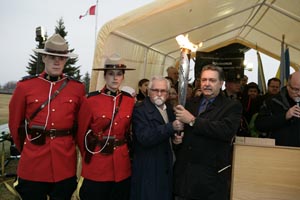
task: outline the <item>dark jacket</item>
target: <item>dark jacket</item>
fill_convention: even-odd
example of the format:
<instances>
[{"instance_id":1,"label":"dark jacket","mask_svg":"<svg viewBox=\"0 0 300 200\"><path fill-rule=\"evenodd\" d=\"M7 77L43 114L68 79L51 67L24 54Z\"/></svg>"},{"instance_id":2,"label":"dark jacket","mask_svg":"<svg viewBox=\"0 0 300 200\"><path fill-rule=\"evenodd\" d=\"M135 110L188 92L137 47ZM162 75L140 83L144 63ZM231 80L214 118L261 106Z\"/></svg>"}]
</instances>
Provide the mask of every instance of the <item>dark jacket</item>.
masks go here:
<instances>
[{"instance_id":1,"label":"dark jacket","mask_svg":"<svg viewBox=\"0 0 300 200\"><path fill-rule=\"evenodd\" d=\"M275 139L276 145L287 146L291 146L300 147L300 119L293 117L289 120L286 120L285 116L290 107L294 106L296 104L289 96L286 87L284 87L279 94L265 101L256 119L255 124L257 130L265 132L269 132L270 137Z\"/></svg>"},{"instance_id":2,"label":"dark jacket","mask_svg":"<svg viewBox=\"0 0 300 200\"><path fill-rule=\"evenodd\" d=\"M167 110L169 121L169 123L165 123L158 109L150 100L147 96L144 101L137 104L134 109L133 114L133 137L134 151L132 171L131 200L171 200L172 194L172 178L173 156L169 140L170 137L173 136L175 131L173 130L172 123L175 119L175 117L171 106L167 105Z\"/></svg>"},{"instance_id":3,"label":"dark jacket","mask_svg":"<svg viewBox=\"0 0 300 200\"><path fill-rule=\"evenodd\" d=\"M186 107L193 115L197 117L193 127L187 125L184 131L185 133L183 142L177 153L174 171L174 191L176 195L190 199L221 200L228 198L228 173L231 168L228 168L219 173L217 172L230 164L230 152L233 138L239 126L242 113L242 105L237 101L233 101L220 94L219 94L205 112L199 115L197 114L202 96L194 99L187 103Z\"/></svg>"}]
</instances>

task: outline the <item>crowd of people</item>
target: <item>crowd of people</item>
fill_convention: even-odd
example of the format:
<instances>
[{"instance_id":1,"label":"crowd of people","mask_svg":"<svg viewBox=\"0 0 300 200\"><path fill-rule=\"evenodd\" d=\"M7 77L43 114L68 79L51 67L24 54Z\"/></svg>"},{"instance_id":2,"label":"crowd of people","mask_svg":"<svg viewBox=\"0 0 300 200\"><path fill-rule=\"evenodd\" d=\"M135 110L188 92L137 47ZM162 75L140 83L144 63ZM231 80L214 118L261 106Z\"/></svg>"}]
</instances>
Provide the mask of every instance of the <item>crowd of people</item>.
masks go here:
<instances>
[{"instance_id":1,"label":"crowd of people","mask_svg":"<svg viewBox=\"0 0 300 200\"><path fill-rule=\"evenodd\" d=\"M232 146L235 136L264 137L274 138L277 145L300 147L300 71L291 74L286 85L282 87L279 79L273 78L268 81L268 93L262 94L257 84L253 82L247 83L247 76L240 77L233 74L225 74L222 68L211 64L204 66L193 84L187 86L186 106L178 104L178 69L172 66L168 68L166 77L157 75L142 79L137 83L138 91L128 86L121 87L126 72L136 69L127 67L121 57L115 54L107 58L103 67L98 69L102 71L105 84L101 90L86 94L83 84L62 73L68 58L78 56L69 51L67 42L57 33L46 40L45 49L36 49L45 64L44 72L38 75L25 77L18 83L9 105L9 127L14 143L21 153L14 187L23 200L42 200L48 198L52 200L68 200L76 191L77 197L83 200L99 199L112 200L201 200L227 200L229 196ZM77 177L77 148L83 159L79 159L81 167L80 177Z\"/></svg>"}]
</instances>

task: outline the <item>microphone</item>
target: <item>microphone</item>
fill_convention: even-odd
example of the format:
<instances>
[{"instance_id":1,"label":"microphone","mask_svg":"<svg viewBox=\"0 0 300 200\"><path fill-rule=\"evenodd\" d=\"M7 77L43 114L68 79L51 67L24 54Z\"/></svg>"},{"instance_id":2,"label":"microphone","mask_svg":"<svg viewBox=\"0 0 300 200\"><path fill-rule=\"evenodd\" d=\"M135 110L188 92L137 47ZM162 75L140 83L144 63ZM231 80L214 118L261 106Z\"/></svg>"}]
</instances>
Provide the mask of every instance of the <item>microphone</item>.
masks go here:
<instances>
[{"instance_id":1,"label":"microphone","mask_svg":"<svg viewBox=\"0 0 300 200\"><path fill-rule=\"evenodd\" d=\"M296 102L297 106L300 106L299 104L300 102L300 97L295 97L294 101Z\"/></svg>"}]
</instances>

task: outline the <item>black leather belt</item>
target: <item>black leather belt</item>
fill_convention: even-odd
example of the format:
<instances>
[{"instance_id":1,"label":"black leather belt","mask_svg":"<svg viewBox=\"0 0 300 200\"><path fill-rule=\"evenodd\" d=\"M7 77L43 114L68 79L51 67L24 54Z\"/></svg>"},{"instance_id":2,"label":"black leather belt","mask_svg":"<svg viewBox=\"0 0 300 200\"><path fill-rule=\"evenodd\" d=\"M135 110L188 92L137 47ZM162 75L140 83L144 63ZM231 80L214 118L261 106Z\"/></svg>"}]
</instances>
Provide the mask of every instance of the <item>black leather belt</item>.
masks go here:
<instances>
[{"instance_id":1,"label":"black leather belt","mask_svg":"<svg viewBox=\"0 0 300 200\"><path fill-rule=\"evenodd\" d=\"M48 130L32 129L28 129L28 131L31 135L34 134L35 136L39 134L44 134L48 137L51 137L52 138L65 136L72 135L72 131L71 129L61 130L52 129Z\"/></svg>"},{"instance_id":2,"label":"black leather belt","mask_svg":"<svg viewBox=\"0 0 300 200\"><path fill-rule=\"evenodd\" d=\"M63 130L49 129L51 130L46 130L43 132L47 135L46 136L54 138L52 137L58 137L67 136L72 134L72 130L68 129L69 130Z\"/></svg>"},{"instance_id":3,"label":"black leather belt","mask_svg":"<svg viewBox=\"0 0 300 200\"><path fill-rule=\"evenodd\" d=\"M127 143L127 140L125 139L114 139L112 142L113 146L116 147L121 146ZM105 145L106 141L106 139L102 139L97 141L97 145L101 147Z\"/></svg>"},{"instance_id":4,"label":"black leather belt","mask_svg":"<svg viewBox=\"0 0 300 200\"><path fill-rule=\"evenodd\" d=\"M127 140L125 139L115 139L114 143L114 147L122 146L123 145L127 143Z\"/></svg>"}]
</instances>

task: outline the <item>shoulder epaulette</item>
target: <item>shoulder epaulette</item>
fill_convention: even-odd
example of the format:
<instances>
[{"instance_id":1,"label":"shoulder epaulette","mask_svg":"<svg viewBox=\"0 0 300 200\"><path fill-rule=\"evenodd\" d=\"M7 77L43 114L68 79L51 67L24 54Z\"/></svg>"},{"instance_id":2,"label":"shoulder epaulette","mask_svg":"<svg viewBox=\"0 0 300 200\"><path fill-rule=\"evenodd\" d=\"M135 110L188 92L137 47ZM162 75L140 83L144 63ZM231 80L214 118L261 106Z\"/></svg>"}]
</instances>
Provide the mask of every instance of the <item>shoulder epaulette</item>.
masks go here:
<instances>
[{"instance_id":1,"label":"shoulder epaulette","mask_svg":"<svg viewBox=\"0 0 300 200\"><path fill-rule=\"evenodd\" d=\"M82 81L78 80L73 77L66 75L66 77L70 80L75 81L79 83L84 83Z\"/></svg>"},{"instance_id":2,"label":"shoulder epaulette","mask_svg":"<svg viewBox=\"0 0 300 200\"><path fill-rule=\"evenodd\" d=\"M22 77L23 78L19 81L23 81L31 79L38 77L38 75L30 75Z\"/></svg>"},{"instance_id":3,"label":"shoulder epaulette","mask_svg":"<svg viewBox=\"0 0 300 200\"><path fill-rule=\"evenodd\" d=\"M94 96L95 96L101 93L101 92L99 89L98 91L94 91L87 94L87 98Z\"/></svg>"},{"instance_id":4,"label":"shoulder epaulette","mask_svg":"<svg viewBox=\"0 0 300 200\"><path fill-rule=\"evenodd\" d=\"M123 95L133 98L132 95L127 92L123 91L121 91Z\"/></svg>"}]
</instances>

